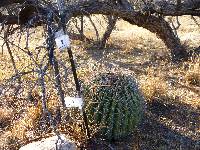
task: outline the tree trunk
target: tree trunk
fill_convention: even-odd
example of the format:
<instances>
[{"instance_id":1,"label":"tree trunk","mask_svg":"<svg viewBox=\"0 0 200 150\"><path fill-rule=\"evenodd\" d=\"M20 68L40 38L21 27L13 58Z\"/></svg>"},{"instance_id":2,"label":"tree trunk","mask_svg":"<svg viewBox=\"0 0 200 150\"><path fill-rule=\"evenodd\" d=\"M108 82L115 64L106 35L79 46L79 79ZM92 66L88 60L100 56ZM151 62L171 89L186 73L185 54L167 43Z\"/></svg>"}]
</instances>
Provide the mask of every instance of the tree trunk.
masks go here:
<instances>
[{"instance_id":1,"label":"tree trunk","mask_svg":"<svg viewBox=\"0 0 200 150\"><path fill-rule=\"evenodd\" d=\"M108 25L106 30L100 42L100 48L104 48L106 44L106 43L110 36L115 26L117 21L117 17L115 16L116 17L110 16L108 16Z\"/></svg>"},{"instance_id":2,"label":"tree trunk","mask_svg":"<svg viewBox=\"0 0 200 150\"><path fill-rule=\"evenodd\" d=\"M188 54L186 50L183 45L181 45L180 39L177 37L175 35L172 29L167 21L160 17L150 16L146 16L142 14L139 15L133 19L128 18L124 18L124 20L128 21L129 23L134 24L140 27L142 27L157 35L165 44L171 51L171 55L172 59L174 62L178 61L185 60L188 58Z\"/></svg>"}]
</instances>

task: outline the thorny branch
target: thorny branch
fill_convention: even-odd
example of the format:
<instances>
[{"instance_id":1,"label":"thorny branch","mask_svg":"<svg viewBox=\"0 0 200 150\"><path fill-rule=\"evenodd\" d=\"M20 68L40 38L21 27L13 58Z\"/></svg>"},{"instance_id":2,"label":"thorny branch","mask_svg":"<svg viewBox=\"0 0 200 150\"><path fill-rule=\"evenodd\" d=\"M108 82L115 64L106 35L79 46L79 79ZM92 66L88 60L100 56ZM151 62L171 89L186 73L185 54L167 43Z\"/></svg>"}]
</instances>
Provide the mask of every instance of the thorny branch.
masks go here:
<instances>
[{"instance_id":1,"label":"thorny branch","mask_svg":"<svg viewBox=\"0 0 200 150\"><path fill-rule=\"evenodd\" d=\"M44 76L45 78L45 73L48 67L48 63L47 66L46 65L43 69L41 65L41 67L38 74L39 77L38 77L40 84L42 96L42 101L43 115L47 115L47 118L49 118L48 122L49 121L51 125L51 126L53 129L54 133L56 133L56 135L57 135L59 139L61 139L60 136L59 132L57 131L56 126L53 120L53 118L51 114L48 109L47 105L46 96L46 87Z\"/></svg>"}]
</instances>

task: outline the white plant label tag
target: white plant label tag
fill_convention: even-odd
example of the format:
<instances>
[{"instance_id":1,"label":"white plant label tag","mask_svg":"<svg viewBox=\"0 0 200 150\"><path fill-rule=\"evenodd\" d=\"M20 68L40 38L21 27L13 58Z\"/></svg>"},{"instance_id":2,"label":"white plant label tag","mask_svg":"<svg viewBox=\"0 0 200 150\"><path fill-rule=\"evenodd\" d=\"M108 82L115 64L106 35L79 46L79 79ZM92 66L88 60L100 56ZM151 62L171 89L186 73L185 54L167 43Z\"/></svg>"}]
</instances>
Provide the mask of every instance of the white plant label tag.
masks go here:
<instances>
[{"instance_id":1,"label":"white plant label tag","mask_svg":"<svg viewBox=\"0 0 200 150\"><path fill-rule=\"evenodd\" d=\"M55 41L57 46L60 50L61 51L62 51L66 48L70 47L70 40L68 35L66 34L64 34L63 30L58 31L55 35L56 39L55 37Z\"/></svg>"},{"instance_id":2,"label":"white plant label tag","mask_svg":"<svg viewBox=\"0 0 200 150\"><path fill-rule=\"evenodd\" d=\"M70 97L65 97L64 101L65 99L65 103L66 107L70 107L70 108L74 107L78 107L81 111L82 110L83 104L83 99L82 98Z\"/></svg>"}]
</instances>

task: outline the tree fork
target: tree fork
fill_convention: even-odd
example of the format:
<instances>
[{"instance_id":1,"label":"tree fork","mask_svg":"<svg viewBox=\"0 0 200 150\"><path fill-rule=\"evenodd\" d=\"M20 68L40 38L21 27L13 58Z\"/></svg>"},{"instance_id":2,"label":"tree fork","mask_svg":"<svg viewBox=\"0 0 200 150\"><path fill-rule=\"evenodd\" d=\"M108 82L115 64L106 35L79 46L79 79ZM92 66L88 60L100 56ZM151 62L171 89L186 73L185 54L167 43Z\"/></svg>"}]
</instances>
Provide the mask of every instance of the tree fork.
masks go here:
<instances>
[{"instance_id":1,"label":"tree fork","mask_svg":"<svg viewBox=\"0 0 200 150\"><path fill-rule=\"evenodd\" d=\"M117 17L115 16L116 17L110 16L108 16L108 25L106 30L103 36L103 37L100 42L100 48L104 48L108 39L109 39L112 32L115 26L117 21Z\"/></svg>"}]
</instances>

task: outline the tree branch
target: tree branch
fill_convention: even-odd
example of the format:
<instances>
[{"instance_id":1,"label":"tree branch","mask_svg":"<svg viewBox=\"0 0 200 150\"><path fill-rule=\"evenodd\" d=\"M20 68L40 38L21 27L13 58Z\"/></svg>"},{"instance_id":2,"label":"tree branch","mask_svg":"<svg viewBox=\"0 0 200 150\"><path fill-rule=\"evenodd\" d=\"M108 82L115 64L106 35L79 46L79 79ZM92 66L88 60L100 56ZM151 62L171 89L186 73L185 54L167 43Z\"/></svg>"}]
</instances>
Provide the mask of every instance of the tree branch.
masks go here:
<instances>
[{"instance_id":1,"label":"tree branch","mask_svg":"<svg viewBox=\"0 0 200 150\"><path fill-rule=\"evenodd\" d=\"M166 45L171 51L172 57L174 60L183 59L187 57L187 53L183 46L181 44L179 38L177 38L173 32L173 31L168 23L161 17L147 13L142 13L141 11L137 11L133 9L127 9L123 4L119 4L112 1L87 0L87 1L82 2L74 3L65 7L64 13L66 17L66 20L70 20L72 17L76 17L84 15L87 16L93 14L100 14L107 15L107 16L111 15L115 17L119 17L128 22L134 25L145 28L151 32L155 33ZM191 4L187 1L180 4L179 2L179 6L181 8L177 10L177 8L176 4L173 5L167 1L157 0L155 3L156 6L159 6L160 9L157 9L157 7L151 7L156 10L151 12L151 13L156 12L162 15L163 16L168 15L172 15L170 16L176 15L176 16L189 14L194 16L199 15L200 15L200 11L198 10L194 10L200 5L199 2L200 0L193 0L193 3ZM48 8L41 8L44 14L48 12ZM58 14L58 10L54 9L50 10L55 14ZM185 7L187 6L188 8Z\"/></svg>"}]
</instances>

